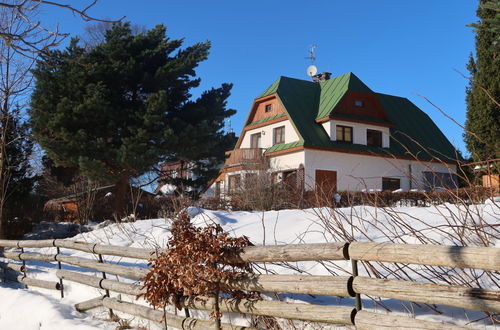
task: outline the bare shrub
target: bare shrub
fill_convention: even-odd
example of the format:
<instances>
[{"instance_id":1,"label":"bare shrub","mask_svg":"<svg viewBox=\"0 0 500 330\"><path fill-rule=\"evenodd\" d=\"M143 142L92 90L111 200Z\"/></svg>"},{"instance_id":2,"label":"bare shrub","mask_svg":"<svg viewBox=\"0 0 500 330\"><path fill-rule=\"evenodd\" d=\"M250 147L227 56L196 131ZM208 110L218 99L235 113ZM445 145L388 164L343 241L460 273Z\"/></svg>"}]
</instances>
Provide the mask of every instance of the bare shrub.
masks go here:
<instances>
[{"instance_id":1,"label":"bare shrub","mask_svg":"<svg viewBox=\"0 0 500 330\"><path fill-rule=\"evenodd\" d=\"M303 189L295 182L291 183L285 182L276 182L276 179L270 171L266 170L260 170L260 171L246 174L245 179L242 184L231 192L227 200L227 204L221 203L221 206L227 205L232 210L257 210L261 211L268 210L277 210L289 208L302 207L302 201Z\"/></svg>"},{"instance_id":2,"label":"bare shrub","mask_svg":"<svg viewBox=\"0 0 500 330\"><path fill-rule=\"evenodd\" d=\"M407 244L424 244L466 246L494 246L500 239L498 206L492 198L485 204L474 204L485 200L491 191L483 188L471 187L437 192L410 192L394 194L390 192L370 193L343 193L342 208L338 208L329 196L316 196L315 199L324 201L323 207L317 207L312 209L324 230L326 240L339 242L368 241L387 242ZM377 278L390 278L411 281L419 280L427 283L453 285L474 288L500 290L500 274L496 272L440 267L382 263L363 261L360 266L365 275ZM435 214L435 219L422 219L410 215L405 206L429 206ZM349 273L351 269L341 269L333 262L323 262L324 267L335 276L338 271ZM486 312L486 316L494 322L500 322L500 316ZM442 313L437 306L426 305L429 309L437 313ZM376 304L383 304L379 300Z\"/></svg>"}]
</instances>

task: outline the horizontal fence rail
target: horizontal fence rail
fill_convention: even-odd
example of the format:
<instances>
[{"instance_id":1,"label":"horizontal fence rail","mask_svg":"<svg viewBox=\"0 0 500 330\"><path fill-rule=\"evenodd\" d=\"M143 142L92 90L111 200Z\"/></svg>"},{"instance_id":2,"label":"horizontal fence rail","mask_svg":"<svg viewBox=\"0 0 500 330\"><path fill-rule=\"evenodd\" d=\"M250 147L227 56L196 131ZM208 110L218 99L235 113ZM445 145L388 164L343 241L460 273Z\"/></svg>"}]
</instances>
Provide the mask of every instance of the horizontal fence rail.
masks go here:
<instances>
[{"instance_id":1,"label":"horizontal fence rail","mask_svg":"<svg viewBox=\"0 0 500 330\"><path fill-rule=\"evenodd\" d=\"M166 250L112 246L59 239L32 241L0 240L0 247L13 248L0 252L0 256L11 260L22 261L24 265L10 262L0 263L0 270L7 277L26 285L64 291L63 281L69 281L104 290L107 294L75 305L76 310L85 311L99 307L122 312L161 323L167 319L170 327L191 329L214 328L215 322L179 316L145 306L120 300L109 296L109 292L136 296L146 292L141 283L128 283L106 278L105 273L113 274L135 280L143 278L150 270L139 266L125 266L115 263L103 262L102 255L147 260L159 255ZM492 313L500 313L500 291L469 287L424 283L394 279L372 278L358 275L353 269L353 276L273 275L253 274L225 283L231 289L248 291L350 297L366 295L419 303L444 305ZM240 254L224 256L226 261L263 262L282 262L352 260L353 268L357 261L408 264L457 268L472 268L495 272L500 270L500 248L490 248L363 242L339 243L302 244L246 247ZM419 320L405 316L368 312L358 308L283 302L272 300L230 299L218 297L220 311L332 324L355 325L357 329L463 329L449 324ZM52 263L62 263L104 273L103 277L62 269L55 271L59 283L27 277L25 261L40 261ZM195 298L186 298L177 303L188 309L214 311L215 298L199 296ZM92 254L93 260L61 254L58 249L76 250ZM27 249L57 248L57 254L29 252L23 252ZM222 323L222 329L254 329L250 327L240 327Z\"/></svg>"},{"instance_id":2,"label":"horizontal fence rail","mask_svg":"<svg viewBox=\"0 0 500 330\"><path fill-rule=\"evenodd\" d=\"M495 271L500 270L500 248L448 246L434 245L402 244L363 242L351 242L348 248L348 254L351 259L357 260L387 262L425 265L432 266L442 266L456 268L472 268Z\"/></svg>"}]
</instances>

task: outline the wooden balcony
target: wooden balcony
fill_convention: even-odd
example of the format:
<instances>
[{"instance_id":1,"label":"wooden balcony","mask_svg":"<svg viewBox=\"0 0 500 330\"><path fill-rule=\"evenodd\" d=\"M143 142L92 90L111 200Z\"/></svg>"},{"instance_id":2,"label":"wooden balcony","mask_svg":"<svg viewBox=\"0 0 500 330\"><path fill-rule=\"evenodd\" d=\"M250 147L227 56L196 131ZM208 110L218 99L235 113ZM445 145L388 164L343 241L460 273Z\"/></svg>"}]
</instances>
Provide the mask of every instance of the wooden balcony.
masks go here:
<instances>
[{"instance_id":1,"label":"wooden balcony","mask_svg":"<svg viewBox=\"0 0 500 330\"><path fill-rule=\"evenodd\" d=\"M226 152L227 157L224 166L225 168L229 167L247 165L263 165L267 164L267 158L263 154L266 149L260 148L241 148Z\"/></svg>"}]
</instances>

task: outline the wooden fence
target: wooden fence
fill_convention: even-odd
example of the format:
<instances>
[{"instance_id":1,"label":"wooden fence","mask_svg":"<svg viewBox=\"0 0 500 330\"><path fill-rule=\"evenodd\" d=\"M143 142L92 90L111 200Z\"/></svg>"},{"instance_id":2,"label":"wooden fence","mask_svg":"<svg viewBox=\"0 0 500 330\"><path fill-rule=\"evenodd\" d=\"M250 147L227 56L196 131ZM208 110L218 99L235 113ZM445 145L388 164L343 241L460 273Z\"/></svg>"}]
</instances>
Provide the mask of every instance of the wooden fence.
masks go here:
<instances>
[{"instance_id":1,"label":"wooden fence","mask_svg":"<svg viewBox=\"0 0 500 330\"><path fill-rule=\"evenodd\" d=\"M368 261L477 269L496 272L500 270L500 248L490 248L359 242L337 243L261 246L246 247L241 254L232 257L249 262L287 262L310 261L352 260L353 276L267 275L249 275L245 278L229 283L232 288L244 290L346 297L354 297L355 303L353 307L320 305L263 300L257 301L219 298L220 312L232 312L322 323L352 325L359 329L462 329L453 325L379 313L362 310L360 294L420 303L444 305L493 313L500 313L500 291L447 285L429 284L409 281L373 278L357 275L357 261ZM7 277L30 286L35 286L61 291L61 298L64 293L63 281L70 281L105 290L105 295L75 305L77 310L84 311L99 307L104 307L161 323L165 314L169 326L181 329L207 329L215 326L214 322L175 315L141 305L123 301L110 297L110 291L134 296L143 292L140 283L133 284L107 279L106 274L114 274L138 280L148 273L148 269L103 262L102 255L146 259L157 256L162 250L112 246L57 239L54 240L22 241L0 240L0 247L8 248L0 256L23 263L0 263ZM26 261L40 261L57 263L58 269L56 273L58 280L53 282L29 278ZM188 309L213 310L215 299L211 297L197 297L197 299L184 299L179 304ZM102 272L102 277L87 275L72 271L61 269L61 263L90 269ZM94 254L94 260L60 254L60 249L71 249ZM57 254L44 254L24 251L25 248L43 248L56 247ZM228 324L222 324L222 329L254 329Z\"/></svg>"}]
</instances>

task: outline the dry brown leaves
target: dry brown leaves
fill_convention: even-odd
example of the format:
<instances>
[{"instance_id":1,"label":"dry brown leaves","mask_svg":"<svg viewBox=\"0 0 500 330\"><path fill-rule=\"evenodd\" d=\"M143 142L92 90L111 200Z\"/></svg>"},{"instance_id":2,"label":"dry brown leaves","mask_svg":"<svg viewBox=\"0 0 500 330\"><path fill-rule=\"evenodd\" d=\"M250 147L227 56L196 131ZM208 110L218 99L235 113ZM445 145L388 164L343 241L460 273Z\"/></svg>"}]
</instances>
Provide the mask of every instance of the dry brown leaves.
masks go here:
<instances>
[{"instance_id":1,"label":"dry brown leaves","mask_svg":"<svg viewBox=\"0 0 500 330\"><path fill-rule=\"evenodd\" d=\"M169 303L174 303L177 308L181 308L179 301L183 297L190 297L200 295L214 295L220 293L225 293L235 298L244 298L255 297L254 294L231 289L224 284L229 280L241 278L244 274L253 273L250 264L236 261L226 261L225 256L241 252L244 247L252 245L247 237L230 237L228 233L224 232L220 225L215 224L202 228L195 227L191 222L186 212L182 212L173 223L171 231L172 236L168 243L168 249L156 258L150 260L150 271L143 279L146 292L137 297L143 296L153 307L164 307Z\"/></svg>"}]
</instances>

